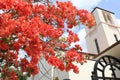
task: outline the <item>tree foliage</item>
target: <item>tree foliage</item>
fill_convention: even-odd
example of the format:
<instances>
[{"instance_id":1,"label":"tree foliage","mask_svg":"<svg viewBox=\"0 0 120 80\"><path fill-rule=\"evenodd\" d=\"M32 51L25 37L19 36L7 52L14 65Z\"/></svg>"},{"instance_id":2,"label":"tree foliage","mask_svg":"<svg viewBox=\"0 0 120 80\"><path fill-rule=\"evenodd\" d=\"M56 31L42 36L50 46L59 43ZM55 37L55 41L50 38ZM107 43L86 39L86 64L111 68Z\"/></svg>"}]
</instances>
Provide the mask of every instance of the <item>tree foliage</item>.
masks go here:
<instances>
[{"instance_id":1,"label":"tree foliage","mask_svg":"<svg viewBox=\"0 0 120 80\"><path fill-rule=\"evenodd\" d=\"M56 4L51 4L53 3L48 0L0 0L0 10L2 11L0 15L0 70L1 78L4 80L25 80L28 76L32 75L36 75L39 71L37 65L38 61L43 57L47 60L50 65L54 66L62 71L66 70L67 71L73 69L74 72L77 73L79 72L78 67L72 63L75 61L79 63L84 63L85 59L81 53L82 53L82 48L78 45L73 46L75 47L70 48L71 43L79 41L78 35L71 31L72 28L80 24L83 24L89 27L89 28L94 25L94 23L93 16L86 10L78 10L75 6L74 7L70 1L66 2L62 2L56 1ZM19 55L21 55L20 50L23 50L26 54L26 56L30 58L28 60L26 57L21 59ZM64 50L64 54L61 54L57 52L61 50ZM68 33L67 37L62 36L66 33Z\"/></svg>"}]
</instances>

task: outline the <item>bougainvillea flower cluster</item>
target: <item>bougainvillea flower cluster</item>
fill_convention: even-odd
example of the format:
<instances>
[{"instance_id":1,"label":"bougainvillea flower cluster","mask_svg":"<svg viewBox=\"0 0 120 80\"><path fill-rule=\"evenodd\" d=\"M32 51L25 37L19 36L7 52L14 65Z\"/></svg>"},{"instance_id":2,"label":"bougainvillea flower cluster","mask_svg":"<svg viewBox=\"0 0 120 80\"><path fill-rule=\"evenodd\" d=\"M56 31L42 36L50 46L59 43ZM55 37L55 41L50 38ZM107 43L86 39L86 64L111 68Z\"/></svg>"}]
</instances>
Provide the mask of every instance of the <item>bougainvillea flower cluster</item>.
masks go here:
<instances>
[{"instance_id":1,"label":"bougainvillea flower cluster","mask_svg":"<svg viewBox=\"0 0 120 80\"><path fill-rule=\"evenodd\" d=\"M49 64L53 66L54 66L62 71L66 70L67 71L73 69L73 72L77 73L79 72L78 67L72 62L84 63L85 59L81 53L82 52L82 48L78 45L74 47L70 48L68 47L72 44L71 43L79 41L78 35L71 31L71 29L77 25L82 24L86 25L89 28L94 25L94 21L93 17L88 11L84 10L78 10L75 6L74 7L70 1L66 2L60 2L56 1L56 4L52 4L49 0L40 0L40 1L36 3L35 0L0 0L0 11L1 9L0 18L0 72L3 80L16 80L20 79L21 80L25 80L26 76L35 75L39 72L38 66L37 65L38 63L41 59L41 57L44 57L48 63ZM23 59L18 55L21 55L20 50L24 51L26 55ZM65 31L65 27L66 27L68 35L67 37L62 37ZM58 51L64 51L64 54L58 54L57 50ZM29 59L26 58L28 57Z\"/></svg>"}]
</instances>

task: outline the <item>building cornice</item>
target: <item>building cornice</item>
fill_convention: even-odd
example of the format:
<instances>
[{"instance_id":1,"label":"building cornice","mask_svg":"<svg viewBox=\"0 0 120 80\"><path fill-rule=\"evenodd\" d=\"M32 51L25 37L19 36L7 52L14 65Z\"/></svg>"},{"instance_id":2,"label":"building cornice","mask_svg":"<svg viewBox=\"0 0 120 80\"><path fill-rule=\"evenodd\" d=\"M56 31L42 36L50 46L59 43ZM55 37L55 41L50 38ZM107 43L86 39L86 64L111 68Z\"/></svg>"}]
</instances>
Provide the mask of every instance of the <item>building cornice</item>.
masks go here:
<instances>
[{"instance_id":1,"label":"building cornice","mask_svg":"<svg viewBox=\"0 0 120 80\"><path fill-rule=\"evenodd\" d=\"M99 7L95 7L91 12L92 13L97 9L98 9L109 12L113 14L115 13L110 11L109 11Z\"/></svg>"}]
</instances>

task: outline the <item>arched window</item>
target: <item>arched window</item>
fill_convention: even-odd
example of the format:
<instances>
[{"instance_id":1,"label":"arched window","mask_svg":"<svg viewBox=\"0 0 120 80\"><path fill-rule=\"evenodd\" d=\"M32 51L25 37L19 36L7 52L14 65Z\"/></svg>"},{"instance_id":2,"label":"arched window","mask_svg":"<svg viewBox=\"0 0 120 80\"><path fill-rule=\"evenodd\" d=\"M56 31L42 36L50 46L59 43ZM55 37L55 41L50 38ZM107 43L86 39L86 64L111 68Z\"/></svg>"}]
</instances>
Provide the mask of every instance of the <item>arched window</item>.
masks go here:
<instances>
[{"instance_id":1,"label":"arched window","mask_svg":"<svg viewBox=\"0 0 120 80\"><path fill-rule=\"evenodd\" d=\"M107 14L108 22L111 23L112 23L111 15L109 14Z\"/></svg>"},{"instance_id":2,"label":"arched window","mask_svg":"<svg viewBox=\"0 0 120 80\"><path fill-rule=\"evenodd\" d=\"M106 23L107 21L107 19L106 14L103 10L103 16Z\"/></svg>"},{"instance_id":3,"label":"arched window","mask_svg":"<svg viewBox=\"0 0 120 80\"><path fill-rule=\"evenodd\" d=\"M105 22L109 23L113 23L112 20L111 14L107 12L103 11L103 15Z\"/></svg>"}]
</instances>

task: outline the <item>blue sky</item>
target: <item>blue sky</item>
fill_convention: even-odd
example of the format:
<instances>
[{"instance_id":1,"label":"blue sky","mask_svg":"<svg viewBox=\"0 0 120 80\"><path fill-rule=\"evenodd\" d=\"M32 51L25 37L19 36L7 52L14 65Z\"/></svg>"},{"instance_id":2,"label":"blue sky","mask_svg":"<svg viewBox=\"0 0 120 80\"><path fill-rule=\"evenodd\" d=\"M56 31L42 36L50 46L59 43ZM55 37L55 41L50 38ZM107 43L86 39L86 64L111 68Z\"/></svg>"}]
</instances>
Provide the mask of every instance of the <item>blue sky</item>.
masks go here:
<instances>
[{"instance_id":1,"label":"blue sky","mask_svg":"<svg viewBox=\"0 0 120 80\"><path fill-rule=\"evenodd\" d=\"M116 18L120 20L120 0L115 0L117 1L113 0L68 0L71 1L73 4L74 5L79 9L86 9L91 12L95 7L99 7L107 10L115 13ZM84 27L83 29L83 25L81 29L81 27L77 27L72 30L77 33L79 36L80 40L81 41L76 43L79 44L82 46L83 50L83 51L87 52L87 48L85 40L85 37L86 33ZM58 0L61 1L68 1L66 0Z\"/></svg>"},{"instance_id":2,"label":"blue sky","mask_svg":"<svg viewBox=\"0 0 120 80\"><path fill-rule=\"evenodd\" d=\"M109 11L114 12L116 17L120 19L120 0L101 0L100 4L99 2L97 6L105 9Z\"/></svg>"}]
</instances>

